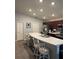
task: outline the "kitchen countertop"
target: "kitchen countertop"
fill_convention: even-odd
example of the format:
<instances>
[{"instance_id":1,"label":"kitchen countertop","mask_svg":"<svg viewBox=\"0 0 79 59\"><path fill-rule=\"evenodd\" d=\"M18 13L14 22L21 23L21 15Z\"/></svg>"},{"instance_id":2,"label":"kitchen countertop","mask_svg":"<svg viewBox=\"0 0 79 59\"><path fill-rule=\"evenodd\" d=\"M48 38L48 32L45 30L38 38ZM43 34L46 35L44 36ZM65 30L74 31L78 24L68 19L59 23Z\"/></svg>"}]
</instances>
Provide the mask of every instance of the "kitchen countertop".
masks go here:
<instances>
[{"instance_id":1,"label":"kitchen countertop","mask_svg":"<svg viewBox=\"0 0 79 59\"><path fill-rule=\"evenodd\" d=\"M63 40L61 40L61 39L50 36L48 37L43 37L42 38L41 33L29 33L29 35L35 38L44 42L46 42L50 44L56 45L60 45L63 44Z\"/></svg>"}]
</instances>

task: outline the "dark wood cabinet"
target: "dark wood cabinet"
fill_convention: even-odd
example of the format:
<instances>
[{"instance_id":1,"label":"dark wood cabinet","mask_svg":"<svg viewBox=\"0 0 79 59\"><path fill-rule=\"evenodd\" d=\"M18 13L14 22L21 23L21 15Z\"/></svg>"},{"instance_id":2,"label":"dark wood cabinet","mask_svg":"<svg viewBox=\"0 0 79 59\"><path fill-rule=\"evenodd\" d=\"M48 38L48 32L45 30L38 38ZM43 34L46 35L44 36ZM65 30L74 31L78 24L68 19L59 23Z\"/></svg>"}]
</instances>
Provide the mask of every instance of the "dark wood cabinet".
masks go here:
<instances>
[{"instance_id":1,"label":"dark wood cabinet","mask_svg":"<svg viewBox=\"0 0 79 59\"><path fill-rule=\"evenodd\" d=\"M56 21L44 22L44 24L46 24L52 29L57 29L59 25L62 25L63 24L63 20L59 20L61 21Z\"/></svg>"}]
</instances>

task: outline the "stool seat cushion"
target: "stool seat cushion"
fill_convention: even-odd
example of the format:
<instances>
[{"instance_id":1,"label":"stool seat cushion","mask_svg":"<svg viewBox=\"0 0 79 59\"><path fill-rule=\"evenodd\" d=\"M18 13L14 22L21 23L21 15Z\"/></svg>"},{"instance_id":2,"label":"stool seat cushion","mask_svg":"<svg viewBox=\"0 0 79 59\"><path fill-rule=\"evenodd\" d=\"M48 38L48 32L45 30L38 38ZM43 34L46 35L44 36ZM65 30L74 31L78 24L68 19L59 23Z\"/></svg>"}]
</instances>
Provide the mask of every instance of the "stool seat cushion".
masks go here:
<instances>
[{"instance_id":1,"label":"stool seat cushion","mask_svg":"<svg viewBox=\"0 0 79 59\"><path fill-rule=\"evenodd\" d=\"M48 49L41 47L40 49L39 47L39 52L42 54L47 54L48 53Z\"/></svg>"},{"instance_id":2,"label":"stool seat cushion","mask_svg":"<svg viewBox=\"0 0 79 59\"><path fill-rule=\"evenodd\" d=\"M34 44L35 49L36 48L39 48L39 44Z\"/></svg>"}]
</instances>

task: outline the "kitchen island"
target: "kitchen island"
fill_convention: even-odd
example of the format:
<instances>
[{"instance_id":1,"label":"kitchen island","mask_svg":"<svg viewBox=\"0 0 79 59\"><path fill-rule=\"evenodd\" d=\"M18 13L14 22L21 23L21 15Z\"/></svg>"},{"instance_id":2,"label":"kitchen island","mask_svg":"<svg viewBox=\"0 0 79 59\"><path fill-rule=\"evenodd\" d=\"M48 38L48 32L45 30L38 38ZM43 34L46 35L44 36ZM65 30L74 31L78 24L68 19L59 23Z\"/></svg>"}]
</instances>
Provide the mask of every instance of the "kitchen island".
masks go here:
<instances>
[{"instance_id":1,"label":"kitchen island","mask_svg":"<svg viewBox=\"0 0 79 59\"><path fill-rule=\"evenodd\" d=\"M45 43L47 48L49 49L50 53L50 59L59 59L59 49L60 45L64 44L63 43L63 40L53 37L49 36L47 37L43 37L42 38L41 33L29 33L30 36L36 39Z\"/></svg>"}]
</instances>

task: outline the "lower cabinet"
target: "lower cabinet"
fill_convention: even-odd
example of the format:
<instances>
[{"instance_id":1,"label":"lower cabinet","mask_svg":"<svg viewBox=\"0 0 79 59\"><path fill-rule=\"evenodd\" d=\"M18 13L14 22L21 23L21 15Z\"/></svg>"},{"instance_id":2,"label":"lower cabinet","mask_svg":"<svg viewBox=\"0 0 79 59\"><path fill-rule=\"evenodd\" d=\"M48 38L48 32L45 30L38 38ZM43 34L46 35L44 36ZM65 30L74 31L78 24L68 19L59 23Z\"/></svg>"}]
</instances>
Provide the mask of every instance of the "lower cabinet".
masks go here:
<instances>
[{"instance_id":1,"label":"lower cabinet","mask_svg":"<svg viewBox=\"0 0 79 59\"><path fill-rule=\"evenodd\" d=\"M63 45L60 46L59 55L59 59L63 59Z\"/></svg>"}]
</instances>

